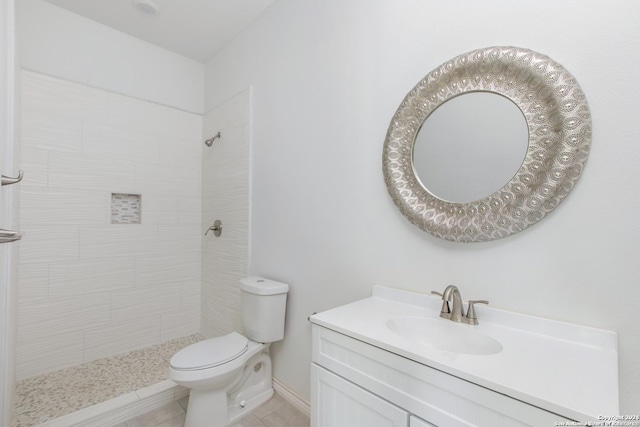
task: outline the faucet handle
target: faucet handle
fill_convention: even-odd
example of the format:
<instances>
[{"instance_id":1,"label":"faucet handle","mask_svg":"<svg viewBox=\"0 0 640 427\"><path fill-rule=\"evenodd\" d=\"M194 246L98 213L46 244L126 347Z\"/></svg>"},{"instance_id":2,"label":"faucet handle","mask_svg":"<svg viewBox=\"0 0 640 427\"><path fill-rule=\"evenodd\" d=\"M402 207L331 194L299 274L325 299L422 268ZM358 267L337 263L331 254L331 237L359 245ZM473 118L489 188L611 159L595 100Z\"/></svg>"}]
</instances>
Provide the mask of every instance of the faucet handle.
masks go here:
<instances>
[{"instance_id":1,"label":"faucet handle","mask_svg":"<svg viewBox=\"0 0 640 427\"><path fill-rule=\"evenodd\" d=\"M489 301L483 300L471 300L469 301L468 302L468 308L466 316L467 320L468 318L468 323L473 325L477 325L478 323L477 317L474 305L478 303L483 304L489 304Z\"/></svg>"},{"instance_id":2,"label":"faucet handle","mask_svg":"<svg viewBox=\"0 0 640 427\"><path fill-rule=\"evenodd\" d=\"M448 301L443 299L443 301L441 309L441 315L444 314L450 315L451 311ZM431 294L437 295L444 298L442 293L435 291L431 291Z\"/></svg>"}]
</instances>

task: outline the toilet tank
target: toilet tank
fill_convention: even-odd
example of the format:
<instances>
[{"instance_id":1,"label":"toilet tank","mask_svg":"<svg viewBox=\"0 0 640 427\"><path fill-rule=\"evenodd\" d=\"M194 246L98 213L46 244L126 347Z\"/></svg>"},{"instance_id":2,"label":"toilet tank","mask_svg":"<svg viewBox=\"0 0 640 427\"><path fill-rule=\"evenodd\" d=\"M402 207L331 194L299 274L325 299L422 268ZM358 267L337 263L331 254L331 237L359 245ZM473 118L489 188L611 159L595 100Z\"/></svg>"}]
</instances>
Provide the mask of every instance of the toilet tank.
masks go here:
<instances>
[{"instance_id":1,"label":"toilet tank","mask_svg":"<svg viewBox=\"0 0 640 427\"><path fill-rule=\"evenodd\" d=\"M286 298L289 285L261 277L252 276L240 280L242 316L244 335L251 340L262 343L269 343L281 340L284 335L284 328L286 305Z\"/></svg>"}]
</instances>

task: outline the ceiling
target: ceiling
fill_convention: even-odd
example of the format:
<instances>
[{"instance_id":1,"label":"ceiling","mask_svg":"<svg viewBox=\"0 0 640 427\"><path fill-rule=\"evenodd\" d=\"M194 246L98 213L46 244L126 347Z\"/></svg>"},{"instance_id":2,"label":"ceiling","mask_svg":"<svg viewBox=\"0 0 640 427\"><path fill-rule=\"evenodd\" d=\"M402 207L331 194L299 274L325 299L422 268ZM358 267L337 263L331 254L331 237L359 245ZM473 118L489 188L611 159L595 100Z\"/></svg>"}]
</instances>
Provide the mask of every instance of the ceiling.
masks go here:
<instances>
[{"instance_id":1,"label":"ceiling","mask_svg":"<svg viewBox=\"0 0 640 427\"><path fill-rule=\"evenodd\" d=\"M140 11L135 5L136 0L44 0L50 3L135 37L204 63L210 59L223 47L262 14L262 12L275 0L150 0L159 7L158 13L151 16Z\"/></svg>"}]
</instances>

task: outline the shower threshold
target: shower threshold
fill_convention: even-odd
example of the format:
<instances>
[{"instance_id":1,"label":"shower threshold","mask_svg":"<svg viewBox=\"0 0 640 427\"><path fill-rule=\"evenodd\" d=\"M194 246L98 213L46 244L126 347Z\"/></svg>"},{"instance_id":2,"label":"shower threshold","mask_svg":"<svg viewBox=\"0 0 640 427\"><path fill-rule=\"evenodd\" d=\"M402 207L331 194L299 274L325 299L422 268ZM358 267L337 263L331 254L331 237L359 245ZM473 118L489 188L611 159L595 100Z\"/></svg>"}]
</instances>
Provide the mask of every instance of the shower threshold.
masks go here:
<instances>
[{"instance_id":1,"label":"shower threshold","mask_svg":"<svg viewBox=\"0 0 640 427\"><path fill-rule=\"evenodd\" d=\"M164 343L53 372L29 378L18 383L13 427L32 427L109 426L128 419L187 395L189 391L167 379L169 360L180 349L205 338L200 333L171 340Z\"/></svg>"}]
</instances>

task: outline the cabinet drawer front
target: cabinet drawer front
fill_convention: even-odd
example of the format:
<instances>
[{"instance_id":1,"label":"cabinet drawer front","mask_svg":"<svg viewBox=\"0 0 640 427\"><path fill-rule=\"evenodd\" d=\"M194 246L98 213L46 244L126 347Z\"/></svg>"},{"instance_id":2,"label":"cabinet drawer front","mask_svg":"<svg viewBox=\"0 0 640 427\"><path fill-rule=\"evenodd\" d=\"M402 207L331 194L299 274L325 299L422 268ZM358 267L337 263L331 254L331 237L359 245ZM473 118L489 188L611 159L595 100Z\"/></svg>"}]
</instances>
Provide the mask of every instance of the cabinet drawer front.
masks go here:
<instances>
[{"instance_id":1,"label":"cabinet drawer front","mask_svg":"<svg viewBox=\"0 0 640 427\"><path fill-rule=\"evenodd\" d=\"M556 422L570 420L429 367L322 327L313 324L313 336L312 357L314 362L358 385L437 426L456 427L467 427L474 426L483 427L506 426L512 427L535 426L552 426Z\"/></svg>"},{"instance_id":2,"label":"cabinet drawer front","mask_svg":"<svg viewBox=\"0 0 640 427\"><path fill-rule=\"evenodd\" d=\"M311 371L312 389L312 407L311 418L313 427L408 427L408 413L342 378L312 363Z\"/></svg>"}]
</instances>

